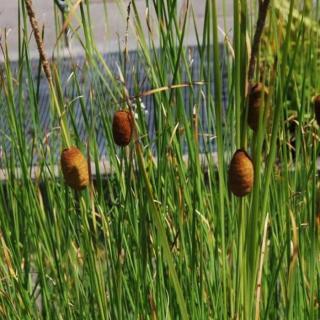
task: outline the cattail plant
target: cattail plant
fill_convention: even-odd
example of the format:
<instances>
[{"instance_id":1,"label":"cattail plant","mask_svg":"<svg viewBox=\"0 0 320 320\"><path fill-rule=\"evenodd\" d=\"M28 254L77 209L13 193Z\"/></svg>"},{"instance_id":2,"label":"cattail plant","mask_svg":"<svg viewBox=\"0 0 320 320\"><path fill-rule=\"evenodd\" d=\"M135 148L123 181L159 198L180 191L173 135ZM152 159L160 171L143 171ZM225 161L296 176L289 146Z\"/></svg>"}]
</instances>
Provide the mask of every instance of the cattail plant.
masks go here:
<instances>
[{"instance_id":1,"label":"cattail plant","mask_svg":"<svg viewBox=\"0 0 320 320\"><path fill-rule=\"evenodd\" d=\"M81 190L85 188L89 183L89 176L88 165L86 160L79 149L75 147L71 147L63 150L61 154L61 166L65 181L67 185L76 190Z\"/></svg>"},{"instance_id":2,"label":"cattail plant","mask_svg":"<svg viewBox=\"0 0 320 320\"><path fill-rule=\"evenodd\" d=\"M314 100L314 109L316 120L319 126L320 126L320 95L317 95Z\"/></svg>"},{"instance_id":3,"label":"cattail plant","mask_svg":"<svg viewBox=\"0 0 320 320\"><path fill-rule=\"evenodd\" d=\"M229 168L228 177L229 188L232 193L238 197L242 197L246 195L251 192L253 186L254 176L254 169L252 161L249 155L242 149L238 149L235 153L232 158Z\"/></svg>"},{"instance_id":4,"label":"cattail plant","mask_svg":"<svg viewBox=\"0 0 320 320\"><path fill-rule=\"evenodd\" d=\"M258 129L259 122L259 118L261 111L263 115L264 106L265 106L268 94L268 90L263 84L259 82L252 87L251 88L249 92L248 99L248 119L247 117L249 127L256 132Z\"/></svg>"},{"instance_id":5,"label":"cattail plant","mask_svg":"<svg viewBox=\"0 0 320 320\"><path fill-rule=\"evenodd\" d=\"M114 141L117 145L122 147L126 146L130 143L132 135L133 129L133 120L131 112L126 110L122 110L118 111L114 114L112 128Z\"/></svg>"}]
</instances>

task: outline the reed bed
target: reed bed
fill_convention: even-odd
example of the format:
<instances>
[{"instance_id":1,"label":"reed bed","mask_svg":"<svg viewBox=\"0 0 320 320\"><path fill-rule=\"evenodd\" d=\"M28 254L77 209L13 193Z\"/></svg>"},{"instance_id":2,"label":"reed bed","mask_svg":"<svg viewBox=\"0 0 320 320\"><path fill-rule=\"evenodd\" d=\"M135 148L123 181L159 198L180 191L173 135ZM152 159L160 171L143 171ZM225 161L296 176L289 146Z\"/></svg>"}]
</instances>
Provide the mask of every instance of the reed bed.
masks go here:
<instances>
[{"instance_id":1,"label":"reed bed","mask_svg":"<svg viewBox=\"0 0 320 320\"><path fill-rule=\"evenodd\" d=\"M19 56L17 62L11 61L4 35L1 40L2 62L0 67L1 171L5 173L0 188L0 316L6 319L320 319L320 257L319 252L320 220L318 163L319 149L319 1L233 1L234 32L229 36L217 17L217 4L221 6L226 18L226 1L205 0L204 24L198 25L191 2L185 1L181 8L178 0L146 1L146 15L140 15L135 1L117 0L127 24L127 32L121 36L116 72L107 64L94 39L89 1L66 1L70 9L60 16L61 1L55 0L57 43L53 56L45 53L46 34L37 20L37 12L30 0L18 0ZM82 47L85 60L82 74L72 62L75 57L63 60L61 47L66 39L62 36L67 29ZM135 35L145 77L139 79L139 70L130 64L127 44L130 33ZM107 175L99 171L101 159L97 130L103 131L104 144L111 170ZM197 44L193 49L199 56L199 71L193 72L193 51L186 49L189 30L195 30ZM47 91L49 121L45 127L40 118L40 90ZM29 44L30 37L36 37L39 51L38 73L34 75ZM66 80L63 76L63 61L69 61L71 70ZM146 96L152 99L152 113L145 101ZM39 166L36 176L30 172L33 165ZM149 83L149 90L140 89L143 82ZM79 130L79 118L84 128L84 135ZM221 51L221 29L225 32ZM59 165L58 175L52 168Z\"/></svg>"}]
</instances>

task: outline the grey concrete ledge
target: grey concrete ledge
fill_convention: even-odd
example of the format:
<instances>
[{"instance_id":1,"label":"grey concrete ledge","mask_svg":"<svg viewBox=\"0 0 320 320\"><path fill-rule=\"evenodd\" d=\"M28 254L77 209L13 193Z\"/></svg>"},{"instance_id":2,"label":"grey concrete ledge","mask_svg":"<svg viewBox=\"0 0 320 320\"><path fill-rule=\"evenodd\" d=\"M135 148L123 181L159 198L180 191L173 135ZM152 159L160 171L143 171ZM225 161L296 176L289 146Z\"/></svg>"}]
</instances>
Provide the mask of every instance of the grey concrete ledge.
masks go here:
<instances>
[{"instance_id":1,"label":"grey concrete ledge","mask_svg":"<svg viewBox=\"0 0 320 320\"><path fill-rule=\"evenodd\" d=\"M34 166L27 168L30 173L29 177L33 180L52 179L62 177L61 171L59 165L52 165L48 166ZM13 175L14 179L20 180L22 177L22 168L17 167L12 171L4 168L0 169L0 181L5 182ZM109 160L105 159L99 160L99 171L102 176L106 176L111 175L114 171L111 165ZM204 170L208 169L208 163L207 158L211 156L214 165L217 165L217 153L213 152L206 155L204 154L199 155L201 166ZM93 179L95 179L97 172L96 168L95 163L91 161L90 165ZM189 155L184 155L183 160L187 166L189 162ZM153 157L154 164L157 162L157 158Z\"/></svg>"}]
</instances>

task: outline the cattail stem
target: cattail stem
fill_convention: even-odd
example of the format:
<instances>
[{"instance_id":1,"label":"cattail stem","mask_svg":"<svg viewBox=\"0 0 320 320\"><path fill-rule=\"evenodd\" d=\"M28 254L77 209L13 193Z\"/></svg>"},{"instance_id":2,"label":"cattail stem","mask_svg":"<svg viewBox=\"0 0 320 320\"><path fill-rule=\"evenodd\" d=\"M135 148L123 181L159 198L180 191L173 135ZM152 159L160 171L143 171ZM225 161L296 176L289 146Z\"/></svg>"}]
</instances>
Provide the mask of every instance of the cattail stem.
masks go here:
<instances>
[{"instance_id":1,"label":"cattail stem","mask_svg":"<svg viewBox=\"0 0 320 320\"><path fill-rule=\"evenodd\" d=\"M64 122L64 117L61 112L57 97L54 86L52 82L49 83L50 89L50 91L52 96L55 109L59 118L60 126L64 143L67 147L70 147L71 145L71 140L68 131Z\"/></svg>"},{"instance_id":2,"label":"cattail stem","mask_svg":"<svg viewBox=\"0 0 320 320\"><path fill-rule=\"evenodd\" d=\"M267 239L267 234L269 222L269 215L267 214L265 221L262 242L261 247L260 262L259 266L257 283L256 290L256 304L255 315L255 319L258 320L260 319L260 305L262 286L262 279L263 267L264 259L266 251Z\"/></svg>"},{"instance_id":3,"label":"cattail stem","mask_svg":"<svg viewBox=\"0 0 320 320\"><path fill-rule=\"evenodd\" d=\"M33 9L32 0L25 0L26 8L37 46L40 58L41 63L46 77L49 84L49 87L55 109L59 118L60 125L62 133L62 137L65 145L70 148L71 142L70 137L65 124L63 120L62 114L59 103L57 97L56 90L53 83L52 78L50 66L48 59L46 55L44 43L42 39L37 18Z\"/></svg>"},{"instance_id":4,"label":"cattail stem","mask_svg":"<svg viewBox=\"0 0 320 320\"><path fill-rule=\"evenodd\" d=\"M270 0L259 1L259 10L257 23L252 46L250 59L248 73L248 80L249 86L252 81L254 76L255 65L257 56L258 54L261 37L265 24L268 9L270 1Z\"/></svg>"}]
</instances>

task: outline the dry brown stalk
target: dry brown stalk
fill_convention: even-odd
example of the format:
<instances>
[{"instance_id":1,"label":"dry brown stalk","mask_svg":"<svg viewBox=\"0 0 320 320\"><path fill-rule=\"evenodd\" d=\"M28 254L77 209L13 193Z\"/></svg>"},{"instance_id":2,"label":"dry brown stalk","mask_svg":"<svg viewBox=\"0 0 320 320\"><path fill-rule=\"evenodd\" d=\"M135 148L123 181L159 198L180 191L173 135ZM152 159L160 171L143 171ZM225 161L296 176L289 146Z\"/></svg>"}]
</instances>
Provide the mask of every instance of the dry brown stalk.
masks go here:
<instances>
[{"instance_id":1,"label":"dry brown stalk","mask_svg":"<svg viewBox=\"0 0 320 320\"><path fill-rule=\"evenodd\" d=\"M249 86L253 80L255 67L256 59L258 54L261 37L265 24L268 9L270 2L270 0L266 0L262 1L259 1L259 10L257 23L253 41L250 59L248 73L248 80Z\"/></svg>"},{"instance_id":2,"label":"dry brown stalk","mask_svg":"<svg viewBox=\"0 0 320 320\"><path fill-rule=\"evenodd\" d=\"M41 61L44 72L50 84L52 81L50 66L49 62L46 55L44 45L43 39L42 39L39 27L38 22L36 18L35 13L33 9L32 0L26 0L25 2L27 11L32 29L34 34L35 39L40 57L40 61Z\"/></svg>"},{"instance_id":3,"label":"dry brown stalk","mask_svg":"<svg viewBox=\"0 0 320 320\"><path fill-rule=\"evenodd\" d=\"M260 301L261 297L262 281L262 276L264 259L267 243L267 234L269 222L269 214L267 214L265 221L264 227L263 238L261 246L260 262L259 267L257 284L256 291L256 301L255 320L259 320L260 316Z\"/></svg>"}]
</instances>

